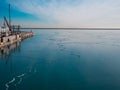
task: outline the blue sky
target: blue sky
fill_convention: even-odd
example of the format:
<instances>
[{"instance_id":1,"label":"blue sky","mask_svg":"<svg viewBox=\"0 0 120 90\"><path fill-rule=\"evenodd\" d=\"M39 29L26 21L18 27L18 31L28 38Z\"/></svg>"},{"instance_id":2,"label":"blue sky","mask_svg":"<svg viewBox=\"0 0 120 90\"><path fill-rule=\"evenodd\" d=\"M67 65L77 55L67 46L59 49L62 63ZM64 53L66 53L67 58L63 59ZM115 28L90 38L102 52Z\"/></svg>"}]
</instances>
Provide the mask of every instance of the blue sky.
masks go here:
<instances>
[{"instance_id":1,"label":"blue sky","mask_svg":"<svg viewBox=\"0 0 120 90\"><path fill-rule=\"evenodd\" d=\"M12 4L11 5L11 9L12 23L15 24L19 24L23 26L24 27L78 27L105 27L120 28L120 0L0 0L0 24L1 26L3 16L9 17L8 16L8 3Z\"/></svg>"}]
</instances>

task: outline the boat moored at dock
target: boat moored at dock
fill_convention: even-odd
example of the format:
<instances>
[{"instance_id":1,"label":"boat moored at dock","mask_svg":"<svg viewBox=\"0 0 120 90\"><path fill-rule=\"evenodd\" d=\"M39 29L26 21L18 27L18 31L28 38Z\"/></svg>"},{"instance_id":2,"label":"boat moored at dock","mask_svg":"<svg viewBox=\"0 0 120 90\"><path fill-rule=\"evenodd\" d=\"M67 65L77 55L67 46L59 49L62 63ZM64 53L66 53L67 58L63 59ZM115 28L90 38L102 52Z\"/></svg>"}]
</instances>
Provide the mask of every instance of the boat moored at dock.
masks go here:
<instances>
[{"instance_id":1,"label":"boat moored at dock","mask_svg":"<svg viewBox=\"0 0 120 90\"><path fill-rule=\"evenodd\" d=\"M21 31L20 29L20 25L11 25L11 21L9 16L9 22L8 22L6 17L4 15L4 21L3 26L0 27L0 48L5 46L8 45L12 44L16 42L21 41L25 39L33 36L35 34L31 31L27 31L29 32L25 31ZM9 15L10 13L10 6L9 8Z\"/></svg>"}]
</instances>

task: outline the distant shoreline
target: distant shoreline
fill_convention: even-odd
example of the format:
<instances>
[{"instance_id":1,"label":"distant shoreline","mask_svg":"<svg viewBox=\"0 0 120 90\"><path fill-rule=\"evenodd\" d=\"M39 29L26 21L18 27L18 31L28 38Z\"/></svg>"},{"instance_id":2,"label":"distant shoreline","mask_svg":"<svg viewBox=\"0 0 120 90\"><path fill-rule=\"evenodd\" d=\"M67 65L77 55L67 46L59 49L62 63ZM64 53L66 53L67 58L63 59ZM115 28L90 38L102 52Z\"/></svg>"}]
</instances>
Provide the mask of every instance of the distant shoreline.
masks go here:
<instances>
[{"instance_id":1,"label":"distant shoreline","mask_svg":"<svg viewBox=\"0 0 120 90\"><path fill-rule=\"evenodd\" d=\"M120 30L120 28L20 28L23 29L57 29L70 30Z\"/></svg>"}]
</instances>

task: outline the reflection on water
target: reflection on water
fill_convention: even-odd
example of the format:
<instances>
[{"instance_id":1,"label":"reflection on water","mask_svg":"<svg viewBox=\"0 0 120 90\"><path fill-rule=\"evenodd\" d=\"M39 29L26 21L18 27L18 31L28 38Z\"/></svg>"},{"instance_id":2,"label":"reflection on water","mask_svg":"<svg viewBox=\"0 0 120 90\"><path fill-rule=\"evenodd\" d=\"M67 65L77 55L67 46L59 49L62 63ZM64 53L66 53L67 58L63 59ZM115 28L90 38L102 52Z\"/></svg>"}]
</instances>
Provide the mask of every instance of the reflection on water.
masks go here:
<instances>
[{"instance_id":1,"label":"reflection on water","mask_svg":"<svg viewBox=\"0 0 120 90\"><path fill-rule=\"evenodd\" d=\"M20 42L15 42L17 43L14 43L10 45L0 48L0 60L3 60L9 58L11 54L16 52L17 51L21 52L20 51Z\"/></svg>"}]
</instances>

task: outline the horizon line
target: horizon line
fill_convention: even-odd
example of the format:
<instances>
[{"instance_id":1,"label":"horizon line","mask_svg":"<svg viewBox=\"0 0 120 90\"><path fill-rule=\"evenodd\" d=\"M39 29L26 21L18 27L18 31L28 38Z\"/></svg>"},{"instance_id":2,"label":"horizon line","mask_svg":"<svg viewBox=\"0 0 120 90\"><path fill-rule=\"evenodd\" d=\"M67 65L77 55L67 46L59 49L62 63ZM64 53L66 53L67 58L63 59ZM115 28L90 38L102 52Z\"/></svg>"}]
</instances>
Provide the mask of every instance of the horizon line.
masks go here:
<instances>
[{"instance_id":1,"label":"horizon line","mask_svg":"<svg viewBox=\"0 0 120 90\"><path fill-rule=\"evenodd\" d=\"M34 28L27 27L23 27L19 29L67 29L65 30L70 29L72 29L79 30L77 29L82 30L120 30L120 28L48 28L50 27L44 28L38 28L32 27Z\"/></svg>"}]
</instances>

